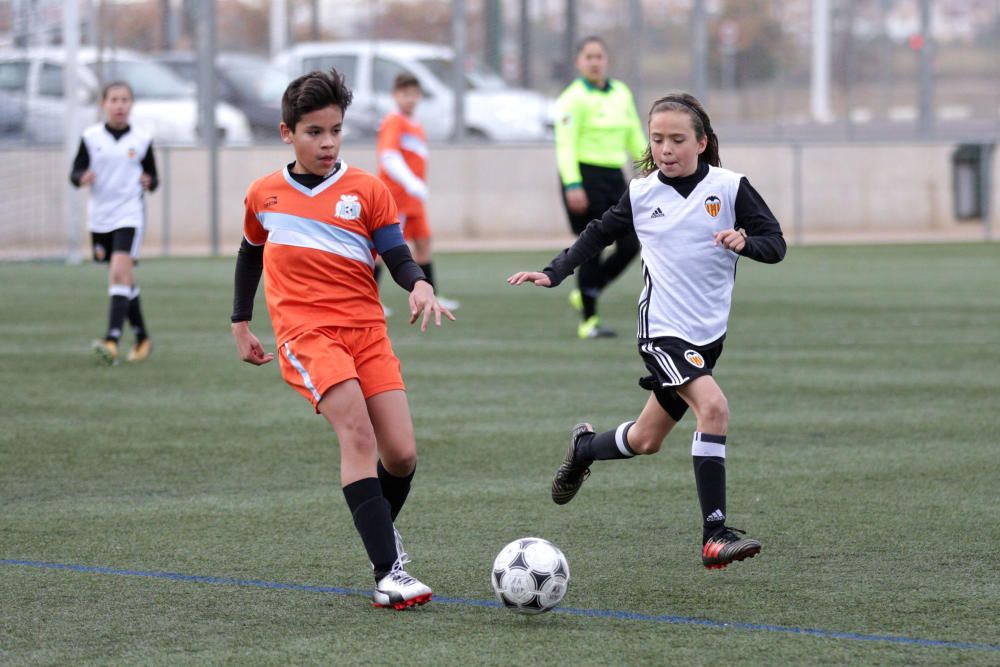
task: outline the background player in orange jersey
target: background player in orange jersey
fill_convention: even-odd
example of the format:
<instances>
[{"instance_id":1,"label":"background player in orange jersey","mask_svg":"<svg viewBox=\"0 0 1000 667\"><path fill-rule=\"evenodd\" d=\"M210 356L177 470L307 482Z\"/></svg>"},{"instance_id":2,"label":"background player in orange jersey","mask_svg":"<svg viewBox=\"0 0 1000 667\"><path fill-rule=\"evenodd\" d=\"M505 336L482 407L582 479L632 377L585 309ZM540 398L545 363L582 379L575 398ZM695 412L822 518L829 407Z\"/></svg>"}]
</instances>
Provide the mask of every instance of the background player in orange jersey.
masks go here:
<instances>
[{"instance_id":1,"label":"background player in orange jersey","mask_svg":"<svg viewBox=\"0 0 1000 667\"><path fill-rule=\"evenodd\" d=\"M413 117L417 104L422 100L422 90L416 77L408 73L401 73L394 79L393 96L398 109L386 115L379 128L377 150L380 177L392 194L398 207L405 239L412 244L414 258L430 282L435 285L431 245L431 232L426 213L426 203L428 196L426 181L428 147L425 133L421 125ZM452 311L460 306L459 302L438 296L438 302Z\"/></svg>"},{"instance_id":2,"label":"background player in orange jersey","mask_svg":"<svg viewBox=\"0 0 1000 667\"><path fill-rule=\"evenodd\" d=\"M294 148L295 162L250 184L245 201L244 238L237 258L232 330L241 359L258 366L274 359L248 327L260 275L265 274L265 295L277 339L282 377L313 404L334 428L339 442L342 490L375 573L374 605L399 609L430 602L432 590L403 569L409 560L393 524L408 495L416 464L415 438L399 362L391 347L373 273L375 253L379 254L396 282L409 292L410 324L420 318L423 332L431 319L440 327L442 316L455 319L436 299L431 283L413 260L398 223L396 206L388 189L374 176L339 160L344 114L353 97L340 74L332 70L307 74L290 83L283 96L280 130L283 141Z\"/></svg>"}]
</instances>

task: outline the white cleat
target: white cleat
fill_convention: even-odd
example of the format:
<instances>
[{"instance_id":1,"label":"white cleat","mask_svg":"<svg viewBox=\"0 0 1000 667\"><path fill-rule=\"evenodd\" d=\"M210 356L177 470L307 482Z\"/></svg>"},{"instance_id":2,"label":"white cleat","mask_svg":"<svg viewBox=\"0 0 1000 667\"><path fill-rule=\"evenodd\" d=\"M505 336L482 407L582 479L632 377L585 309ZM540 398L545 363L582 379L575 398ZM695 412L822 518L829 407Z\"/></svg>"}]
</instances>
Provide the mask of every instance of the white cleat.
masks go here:
<instances>
[{"instance_id":1,"label":"white cleat","mask_svg":"<svg viewBox=\"0 0 1000 667\"><path fill-rule=\"evenodd\" d=\"M373 603L375 607L386 608L390 607L396 610L403 610L409 607L423 605L432 600L432 592L430 588L406 572L402 567L411 561L407 553L403 548L401 536L398 530L394 527L394 538L397 551L397 558L390 573L384 577L377 583L373 596Z\"/></svg>"},{"instance_id":2,"label":"white cleat","mask_svg":"<svg viewBox=\"0 0 1000 667\"><path fill-rule=\"evenodd\" d=\"M392 608L396 610L403 610L410 607L426 604L432 600L432 591L429 587L410 575L402 567L392 571L378 582L372 596L374 606L382 608Z\"/></svg>"}]
</instances>

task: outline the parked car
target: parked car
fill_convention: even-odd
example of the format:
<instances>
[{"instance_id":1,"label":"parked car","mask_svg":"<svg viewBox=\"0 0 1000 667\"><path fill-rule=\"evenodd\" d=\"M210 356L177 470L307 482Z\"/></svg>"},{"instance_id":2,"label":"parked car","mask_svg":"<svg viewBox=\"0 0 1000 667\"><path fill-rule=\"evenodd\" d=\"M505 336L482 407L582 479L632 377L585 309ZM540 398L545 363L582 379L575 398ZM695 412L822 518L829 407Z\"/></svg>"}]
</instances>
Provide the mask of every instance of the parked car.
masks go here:
<instances>
[{"instance_id":1,"label":"parked car","mask_svg":"<svg viewBox=\"0 0 1000 667\"><path fill-rule=\"evenodd\" d=\"M347 117L353 115L364 133L374 135L383 116L395 108L391 93L394 79L399 73L408 72L419 79L425 98L417 108L416 117L432 140L446 139L452 135L454 124L454 101L451 84L454 52L450 47L416 42L386 41L323 42L301 43L278 55L274 62L291 78L313 70L335 68L343 74L355 97ZM533 91L509 87L500 76L483 66L474 64L465 68L465 113L466 131L469 137L492 141L537 141L551 138L553 124L553 101Z\"/></svg>"},{"instance_id":2,"label":"parked car","mask_svg":"<svg viewBox=\"0 0 1000 667\"><path fill-rule=\"evenodd\" d=\"M152 133L159 144L188 144L196 142L199 136L199 115L194 89L165 67L139 54L122 50L107 51L99 58L96 49L85 47L78 51L79 120L81 128L98 120L102 84L116 80L126 80L134 90L135 102L131 115L131 123ZM62 141L61 127L66 123L67 106L64 97L64 72L66 57L63 48L42 48L0 52L0 89L22 102L26 115L25 133L31 141L46 143ZM228 143L249 143L251 139L249 124L244 114L228 104L220 103L215 109L216 129L221 140Z\"/></svg>"},{"instance_id":3,"label":"parked car","mask_svg":"<svg viewBox=\"0 0 1000 667\"><path fill-rule=\"evenodd\" d=\"M264 58L247 54L231 53L218 53L216 59L217 98L241 110L247 117L255 140L280 140L278 126L281 119L281 97L289 80L284 71L280 70ZM153 59L168 67L183 80L193 85L198 83L198 61L196 53L189 51L175 51L152 55Z\"/></svg>"},{"instance_id":4,"label":"parked car","mask_svg":"<svg viewBox=\"0 0 1000 667\"><path fill-rule=\"evenodd\" d=\"M10 142L24 139L25 113L21 101L17 98L0 89L0 142Z\"/></svg>"}]
</instances>

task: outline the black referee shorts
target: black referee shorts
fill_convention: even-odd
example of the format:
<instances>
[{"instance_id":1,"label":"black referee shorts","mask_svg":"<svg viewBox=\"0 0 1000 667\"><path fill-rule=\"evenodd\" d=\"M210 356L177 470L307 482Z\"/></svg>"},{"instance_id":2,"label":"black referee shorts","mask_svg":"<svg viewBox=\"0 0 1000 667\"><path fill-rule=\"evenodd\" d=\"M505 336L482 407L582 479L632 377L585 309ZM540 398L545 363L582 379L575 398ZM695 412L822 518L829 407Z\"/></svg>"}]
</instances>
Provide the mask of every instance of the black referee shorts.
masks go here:
<instances>
[{"instance_id":1,"label":"black referee shorts","mask_svg":"<svg viewBox=\"0 0 1000 667\"><path fill-rule=\"evenodd\" d=\"M674 337L664 337L651 339L640 339L638 344L640 355L651 375L639 379L639 386L653 392L661 406L675 421L679 421L687 411L688 405L675 389L687 384L698 377L711 374L714 367L723 350L723 338L703 346L695 345Z\"/></svg>"},{"instance_id":2,"label":"black referee shorts","mask_svg":"<svg viewBox=\"0 0 1000 667\"><path fill-rule=\"evenodd\" d=\"M579 163L582 185L588 199L588 211L581 213L575 213L570 211L563 195L563 204L573 232L577 235L581 234L592 219L600 218L607 209L617 204L628 187L620 168L615 168Z\"/></svg>"}]
</instances>

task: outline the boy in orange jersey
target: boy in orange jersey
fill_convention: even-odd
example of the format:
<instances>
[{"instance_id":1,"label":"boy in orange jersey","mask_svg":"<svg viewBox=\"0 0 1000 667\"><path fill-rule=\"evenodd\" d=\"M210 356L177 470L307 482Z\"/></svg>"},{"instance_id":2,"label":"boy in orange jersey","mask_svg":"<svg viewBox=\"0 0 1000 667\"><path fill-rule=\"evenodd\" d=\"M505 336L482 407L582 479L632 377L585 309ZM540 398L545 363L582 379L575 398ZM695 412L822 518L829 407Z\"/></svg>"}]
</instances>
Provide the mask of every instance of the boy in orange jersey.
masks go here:
<instances>
[{"instance_id":1,"label":"boy in orange jersey","mask_svg":"<svg viewBox=\"0 0 1000 667\"><path fill-rule=\"evenodd\" d=\"M423 97L418 80L410 73L401 73L394 80L393 97L398 109L387 114L379 128L377 146L379 176L392 194L398 208L405 239L412 244L414 259L432 284L436 284L434 280L431 247L431 233L426 213L427 190L426 179L428 147L425 133L421 125L413 118L414 110ZM438 296L438 302L452 311L460 306L459 302ZM380 273L376 267L376 281Z\"/></svg>"},{"instance_id":2,"label":"boy in orange jersey","mask_svg":"<svg viewBox=\"0 0 1000 667\"><path fill-rule=\"evenodd\" d=\"M303 75L289 84L282 98L281 138L294 148L295 162L250 184L245 201L244 236L236 263L234 305L231 327L241 359L258 366L274 359L248 327L261 274L266 274L265 294L278 346L282 377L329 421L339 440L342 490L375 573L374 606L401 609L430 602L432 590L402 569L409 560L393 523L408 495L416 464L416 449L411 417L398 361L391 348L373 274L374 256L379 253L396 282L409 292L410 324L421 318L421 331L425 331L431 318L440 327L442 315L454 321L452 314L438 303L433 288L411 256L400 229L392 196L377 178L339 160L343 116L353 97L342 76L333 70Z\"/></svg>"}]
</instances>

